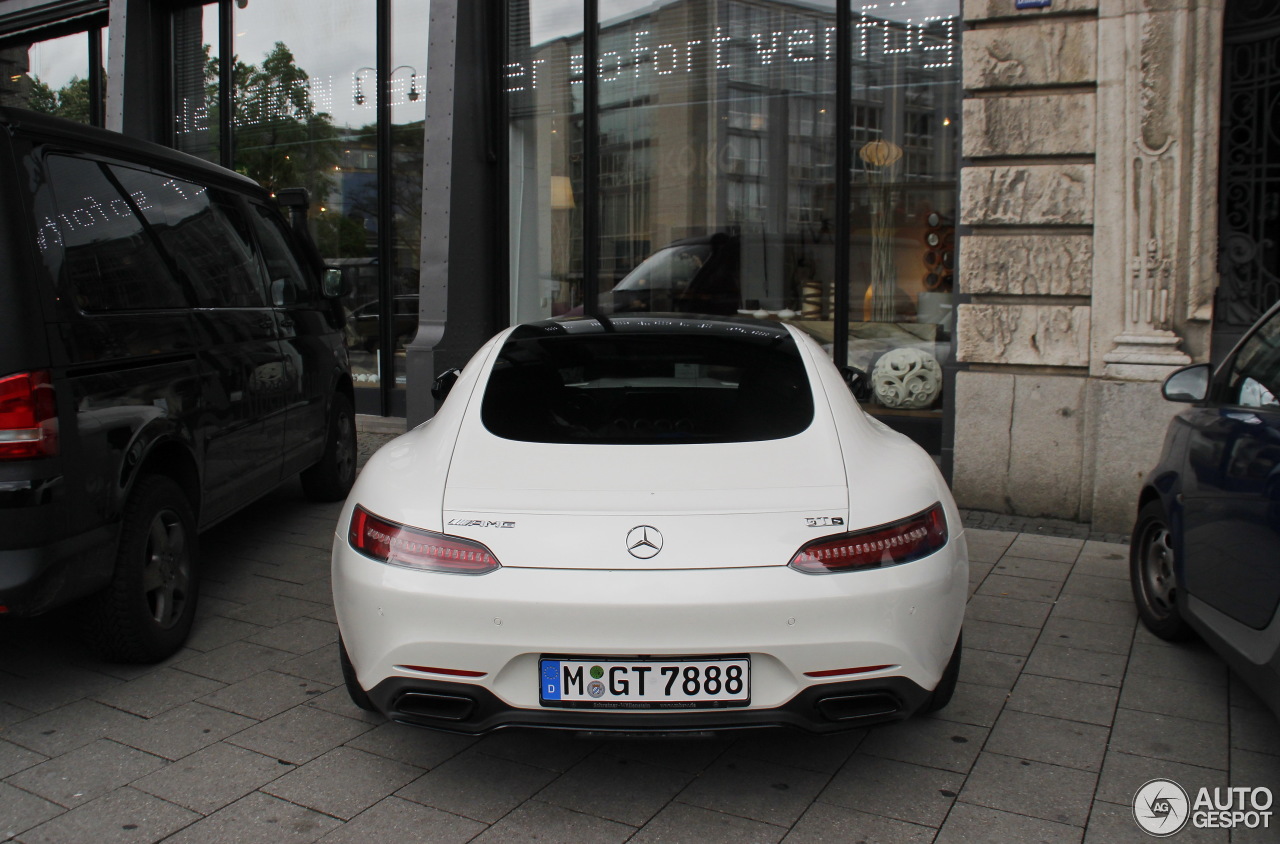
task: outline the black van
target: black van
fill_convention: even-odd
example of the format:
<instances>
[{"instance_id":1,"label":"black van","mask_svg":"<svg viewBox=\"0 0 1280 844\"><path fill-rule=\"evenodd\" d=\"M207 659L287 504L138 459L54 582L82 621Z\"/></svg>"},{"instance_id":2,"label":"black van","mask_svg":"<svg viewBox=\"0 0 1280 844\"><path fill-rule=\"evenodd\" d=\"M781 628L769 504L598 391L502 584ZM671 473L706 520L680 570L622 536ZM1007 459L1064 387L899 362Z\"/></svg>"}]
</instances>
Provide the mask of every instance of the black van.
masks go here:
<instances>
[{"instance_id":1,"label":"black van","mask_svg":"<svg viewBox=\"0 0 1280 844\"><path fill-rule=\"evenodd\" d=\"M326 273L297 207L291 226L270 194L247 178L172 150L31 112L0 108L0 509L0 617L32 615L78 599L88 641L107 658L132 662L155 661L179 649L191 627L198 591L197 534L300 472L304 491L317 500L345 498L356 474L353 386L342 333L341 274Z\"/></svg>"}]
</instances>

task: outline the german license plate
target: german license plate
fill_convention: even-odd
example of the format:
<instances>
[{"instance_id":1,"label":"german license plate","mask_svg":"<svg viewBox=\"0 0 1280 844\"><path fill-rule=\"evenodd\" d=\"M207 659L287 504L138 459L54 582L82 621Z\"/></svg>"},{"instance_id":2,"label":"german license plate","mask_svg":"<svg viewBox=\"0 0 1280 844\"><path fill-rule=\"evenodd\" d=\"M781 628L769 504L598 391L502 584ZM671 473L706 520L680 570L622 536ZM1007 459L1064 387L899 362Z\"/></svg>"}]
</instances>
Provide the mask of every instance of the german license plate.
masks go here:
<instances>
[{"instance_id":1,"label":"german license plate","mask_svg":"<svg viewBox=\"0 0 1280 844\"><path fill-rule=\"evenodd\" d=\"M602 709L638 709L645 710L718 708L749 705L750 701L750 660L746 656L705 659L646 659L626 660L547 656L540 659L540 701L543 706Z\"/></svg>"}]
</instances>

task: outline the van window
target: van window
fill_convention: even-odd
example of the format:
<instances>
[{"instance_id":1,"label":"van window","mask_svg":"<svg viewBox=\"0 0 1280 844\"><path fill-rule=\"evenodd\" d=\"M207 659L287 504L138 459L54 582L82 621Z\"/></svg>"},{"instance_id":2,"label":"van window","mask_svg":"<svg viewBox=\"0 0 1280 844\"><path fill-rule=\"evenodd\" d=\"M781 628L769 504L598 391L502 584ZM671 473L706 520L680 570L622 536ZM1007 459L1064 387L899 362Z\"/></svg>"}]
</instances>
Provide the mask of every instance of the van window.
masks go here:
<instances>
[{"instance_id":1,"label":"van window","mask_svg":"<svg viewBox=\"0 0 1280 844\"><path fill-rule=\"evenodd\" d=\"M189 305L183 288L174 277L136 212L137 198L124 196L102 163L84 159L55 155L45 158L47 179L39 189L36 243L52 276L66 289L83 312L137 311L185 307Z\"/></svg>"},{"instance_id":2,"label":"van window","mask_svg":"<svg viewBox=\"0 0 1280 844\"><path fill-rule=\"evenodd\" d=\"M255 204L250 215L257 233L269 283L268 287L273 305L279 307L310 303L314 300L311 289L291 249L279 215L267 207Z\"/></svg>"},{"instance_id":3,"label":"van window","mask_svg":"<svg viewBox=\"0 0 1280 844\"><path fill-rule=\"evenodd\" d=\"M257 259L242 215L232 201L203 186L163 174L114 165L110 169L131 196L168 253L193 287L201 307L262 308L266 302L257 267Z\"/></svg>"}]
</instances>

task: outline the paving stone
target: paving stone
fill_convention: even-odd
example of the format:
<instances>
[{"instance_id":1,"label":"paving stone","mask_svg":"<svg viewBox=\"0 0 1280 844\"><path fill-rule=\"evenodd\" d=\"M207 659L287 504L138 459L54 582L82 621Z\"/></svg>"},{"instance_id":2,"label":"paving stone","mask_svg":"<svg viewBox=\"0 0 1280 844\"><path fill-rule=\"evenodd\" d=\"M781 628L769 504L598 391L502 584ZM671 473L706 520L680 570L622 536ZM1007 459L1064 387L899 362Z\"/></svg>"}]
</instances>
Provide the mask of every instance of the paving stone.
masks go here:
<instances>
[{"instance_id":1,"label":"paving stone","mask_svg":"<svg viewBox=\"0 0 1280 844\"><path fill-rule=\"evenodd\" d=\"M227 615L232 618L251 622L268 627L275 627L291 620L310 615L323 607L319 604L278 595L269 595L269 597L252 600Z\"/></svg>"},{"instance_id":2,"label":"paving stone","mask_svg":"<svg viewBox=\"0 0 1280 844\"><path fill-rule=\"evenodd\" d=\"M1120 692L1114 687L1073 680L1067 680L1030 674L1024 674L1019 680L1006 704L1006 710L1014 710L1052 717L1106 726L1112 723Z\"/></svg>"},{"instance_id":3,"label":"paving stone","mask_svg":"<svg viewBox=\"0 0 1280 844\"><path fill-rule=\"evenodd\" d=\"M1134 638L1133 629L1124 625L1108 624L1052 616L1044 627L1040 640L1044 643L1124 655L1129 653Z\"/></svg>"},{"instance_id":4,"label":"paving stone","mask_svg":"<svg viewBox=\"0 0 1280 844\"><path fill-rule=\"evenodd\" d=\"M1280 728L1277 724L1277 719L1269 710L1261 711L1232 706L1229 711L1230 723L1230 740L1232 746L1270 755L1280 755Z\"/></svg>"},{"instance_id":5,"label":"paving stone","mask_svg":"<svg viewBox=\"0 0 1280 844\"><path fill-rule=\"evenodd\" d=\"M1111 748L1116 751L1141 756L1224 770L1228 768L1228 730L1226 724L1215 724L1171 716L1119 708L1112 728Z\"/></svg>"},{"instance_id":6,"label":"paving stone","mask_svg":"<svg viewBox=\"0 0 1280 844\"><path fill-rule=\"evenodd\" d=\"M231 643L244 640L267 629L259 625L218 615L198 617L185 645L194 651L203 652L211 651ZM205 601L205 596L201 594L201 602Z\"/></svg>"},{"instance_id":7,"label":"paving stone","mask_svg":"<svg viewBox=\"0 0 1280 844\"><path fill-rule=\"evenodd\" d=\"M961 681L1007 690L1014 686L1025 663L1025 657L965 647L962 653L960 676Z\"/></svg>"},{"instance_id":8,"label":"paving stone","mask_svg":"<svg viewBox=\"0 0 1280 844\"><path fill-rule=\"evenodd\" d=\"M776 844L788 833L786 828L676 802L668 806L629 840L628 844L670 844L674 842L695 842L699 844Z\"/></svg>"},{"instance_id":9,"label":"paving stone","mask_svg":"<svg viewBox=\"0 0 1280 844\"><path fill-rule=\"evenodd\" d=\"M1000 575L1043 580L1059 584L1064 583L1073 568L1070 562L1058 562L1005 555L995 564L993 572Z\"/></svg>"},{"instance_id":10,"label":"paving stone","mask_svg":"<svg viewBox=\"0 0 1280 844\"><path fill-rule=\"evenodd\" d=\"M946 707L927 716L931 718L968 724L984 727L992 727L1004 706L1009 693L1002 689L958 681L953 697Z\"/></svg>"},{"instance_id":11,"label":"paving stone","mask_svg":"<svg viewBox=\"0 0 1280 844\"><path fill-rule=\"evenodd\" d=\"M1100 772L1106 752L1109 732L1107 727L1009 710L1001 715L984 748L993 753L1095 772Z\"/></svg>"},{"instance_id":12,"label":"paving stone","mask_svg":"<svg viewBox=\"0 0 1280 844\"><path fill-rule=\"evenodd\" d=\"M224 683L203 677L194 676L186 671L173 668L165 668L122 684L95 696L97 700L110 706L146 718L150 718L223 688Z\"/></svg>"},{"instance_id":13,"label":"paving stone","mask_svg":"<svg viewBox=\"0 0 1280 844\"><path fill-rule=\"evenodd\" d=\"M259 792L254 792L231 805L189 826L165 840L165 844L251 844L310 844L340 825L341 821Z\"/></svg>"},{"instance_id":14,"label":"paving stone","mask_svg":"<svg viewBox=\"0 0 1280 844\"><path fill-rule=\"evenodd\" d=\"M1227 775L1225 771L1123 753L1113 749L1108 751L1098 785L1096 800L1131 806L1135 794L1142 785L1154 778L1166 778L1175 781L1192 795L1201 787L1227 787Z\"/></svg>"},{"instance_id":15,"label":"paving stone","mask_svg":"<svg viewBox=\"0 0 1280 844\"><path fill-rule=\"evenodd\" d=\"M0 841L7 841L67 811L63 807L35 795L0 781Z\"/></svg>"},{"instance_id":16,"label":"paving stone","mask_svg":"<svg viewBox=\"0 0 1280 844\"><path fill-rule=\"evenodd\" d=\"M197 814L131 788L121 788L61 815L22 835L23 844L131 844L158 841L199 818Z\"/></svg>"},{"instance_id":17,"label":"paving stone","mask_svg":"<svg viewBox=\"0 0 1280 844\"><path fill-rule=\"evenodd\" d=\"M1040 633L1038 629L1008 624L979 620L966 616L963 627L965 645L976 649L1025 657L1029 655L1033 649Z\"/></svg>"},{"instance_id":18,"label":"paving stone","mask_svg":"<svg viewBox=\"0 0 1280 844\"><path fill-rule=\"evenodd\" d=\"M234 642L188 659L179 664L181 671L218 681L223 684L234 684L267 670L293 657L291 653L245 640Z\"/></svg>"},{"instance_id":19,"label":"paving stone","mask_svg":"<svg viewBox=\"0 0 1280 844\"><path fill-rule=\"evenodd\" d=\"M60 755L98 740L115 729L139 721L137 717L94 701L80 700L12 725L3 731L4 739L50 757Z\"/></svg>"},{"instance_id":20,"label":"paving stone","mask_svg":"<svg viewBox=\"0 0 1280 844\"><path fill-rule=\"evenodd\" d=\"M557 775L552 771L479 753L471 749L439 766L396 792L399 797L486 823L494 823L547 785Z\"/></svg>"},{"instance_id":21,"label":"paving stone","mask_svg":"<svg viewBox=\"0 0 1280 844\"><path fill-rule=\"evenodd\" d=\"M935 833L934 829L855 810L818 802L810 807L783 840L784 844L834 844L838 842L864 842L868 844L879 844L883 842L897 844L930 844Z\"/></svg>"},{"instance_id":22,"label":"paving stone","mask_svg":"<svg viewBox=\"0 0 1280 844\"><path fill-rule=\"evenodd\" d=\"M192 702L150 719L132 719L109 730L106 736L128 746L171 760L180 759L253 725L257 722L250 718Z\"/></svg>"},{"instance_id":23,"label":"paving stone","mask_svg":"<svg viewBox=\"0 0 1280 844\"><path fill-rule=\"evenodd\" d=\"M100 740L59 756L7 778L6 782L66 807L73 808L96 798L162 767L165 763L159 758L107 740Z\"/></svg>"},{"instance_id":24,"label":"paving stone","mask_svg":"<svg viewBox=\"0 0 1280 844\"><path fill-rule=\"evenodd\" d=\"M332 606L332 588L328 577L304 585L292 584L286 584L280 587L278 591L281 596L288 597L328 606Z\"/></svg>"},{"instance_id":25,"label":"paving stone","mask_svg":"<svg viewBox=\"0 0 1280 844\"><path fill-rule=\"evenodd\" d=\"M673 799L691 780L693 774L596 752L538 793L538 799L564 808L638 827L642 826Z\"/></svg>"},{"instance_id":26,"label":"paving stone","mask_svg":"<svg viewBox=\"0 0 1280 844\"><path fill-rule=\"evenodd\" d=\"M1111 654L1051 644L1041 641L1029 657L1024 673L1119 687L1125 675L1126 659L1124 655Z\"/></svg>"},{"instance_id":27,"label":"paving stone","mask_svg":"<svg viewBox=\"0 0 1280 844\"><path fill-rule=\"evenodd\" d=\"M1130 802L1124 805L1095 801L1084 840L1085 844L1149 844L1156 839L1144 832L1134 819L1132 798L1130 794ZM1189 823L1181 831L1166 839L1179 844L1227 844L1229 835L1225 829L1198 829Z\"/></svg>"},{"instance_id":28,"label":"paving stone","mask_svg":"<svg viewBox=\"0 0 1280 844\"><path fill-rule=\"evenodd\" d=\"M431 769L471 747L477 740L471 737L425 729L416 728L390 722L386 722L348 741L347 746L352 747L425 770Z\"/></svg>"},{"instance_id":29,"label":"paving stone","mask_svg":"<svg viewBox=\"0 0 1280 844\"><path fill-rule=\"evenodd\" d=\"M1226 687L1158 677L1131 671L1126 675L1119 704L1123 708L1222 724L1226 724L1228 719L1227 691Z\"/></svg>"},{"instance_id":30,"label":"paving stone","mask_svg":"<svg viewBox=\"0 0 1280 844\"><path fill-rule=\"evenodd\" d=\"M980 583L990 574L995 564L991 563L974 562L970 559L968 570L968 578L971 583Z\"/></svg>"},{"instance_id":31,"label":"paving stone","mask_svg":"<svg viewBox=\"0 0 1280 844\"><path fill-rule=\"evenodd\" d=\"M1035 601L978 594L969 600L966 610L966 619L992 622L1038 629L1043 625L1054 605L1040 601Z\"/></svg>"},{"instance_id":32,"label":"paving stone","mask_svg":"<svg viewBox=\"0 0 1280 844\"><path fill-rule=\"evenodd\" d=\"M199 698L202 703L259 720L265 720L307 701L329 689L325 685L294 676L268 670Z\"/></svg>"},{"instance_id":33,"label":"paving stone","mask_svg":"<svg viewBox=\"0 0 1280 844\"><path fill-rule=\"evenodd\" d=\"M984 580L978 594L999 597L1007 597L1023 600L1053 603L1061 589L1061 584L1053 581L994 573Z\"/></svg>"},{"instance_id":34,"label":"paving stone","mask_svg":"<svg viewBox=\"0 0 1280 844\"><path fill-rule=\"evenodd\" d=\"M0 738L0 780L13 774L47 761L48 757Z\"/></svg>"},{"instance_id":35,"label":"paving stone","mask_svg":"<svg viewBox=\"0 0 1280 844\"><path fill-rule=\"evenodd\" d=\"M532 800L523 804L475 839L476 844L502 844L506 842L526 842L535 840L542 844L578 844L585 841L594 844L620 843L627 841L636 830L630 826Z\"/></svg>"},{"instance_id":36,"label":"paving stone","mask_svg":"<svg viewBox=\"0 0 1280 844\"><path fill-rule=\"evenodd\" d=\"M1127 546L1118 546L1123 549L1123 554L1105 553L1091 556L1087 551L1083 552L1073 567L1072 572L1091 576L1104 577L1129 582L1130 578L1128 550Z\"/></svg>"},{"instance_id":37,"label":"paving stone","mask_svg":"<svg viewBox=\"0 0 1280 844\"><path fill-rule=\"evenodd\" d=\"M6 666L16 679L0 684L0 700L33 713L46 713L93 695L105 692L120 683L118 679L99 672L67 665L64 660L26 653L26 666L18 661L15 656L6 654ZM23 670L31 672L24 675Z\"/></svg>"},{"instance_id":38,"label":"paving stone","mask_svg":"<svg viewBox=\"0 0 1280 844\"><path fill-rule=\"evenodd\" d=\"M1062 595L1078 595L1118 602L1127 602L1133 600L1131 587L1127 581L1114 578L1087 574L1080 572L1074 572L1062 588Z\"/></svg>"},{"instance_id":39,"label":"paving stone","mask_svg":"<svg viewBox=\"0 0 1280 844\"><path fill-rule=\"evenodd\" d=\"M861 729L839 733L819 735L803 734L793 730L761 731L749 731L736 740L728 752L732 756L739 756L822 773L832 774L838 771L863 740L868 730Z\"/></svg>"},{"instance_id":40,"label":"paving stone","mask_svg":"<svg viewBox=\"0 0 1280 844\"><path fill-rule=\"evenodd\" d=\"M33 717L35 713L7 703L0 702L0 730L12 725ZM13 682L17 678L0 673L0 686Z\"/></svg>"},{"instance_id":41,"label":"paving stone","mask_svg":"<svg viewBox=\"0 0 1280 844\"><path fill-rule=\"evenodd\" d=\"M295 764L303 764L348 741L371 728L369 724L309 707L297 707L238 733L226 740L235 745Z\"/></svg>"},{"instance_id":42,"label":"paving stone","mask_svg":"<svg viewBox=\"0 0 1280 844\"><path fill-rule=\"evenodd\" d=\"M344 819L350 819L421 775L423 770L348 747L338 747L263 787L262 791L321 812Z\"/></svg>"},{"instance_id":43,"label":"paving stone","mask_svg":"<svg viewBox=\"0 0 1280 844\"><path fill-rule=\"evenodd\" d=\"M487 828L484 824L392 796L384 799L320 840L325 844L369 844L373 842L396 842L400 844L462 844L471 840Z\"/></svg>"},{"instance_id":44,"label":"paving stone","mask_svg":"<svg viewBox=\"0 0 1280 844\"><path fill-rule=\"evenodd\" d=\"M219 743L186 757L134 782L134 787L173 803L207 815L233 803L258 788L294 770L296 766L283 764L275 758L224 743Z\"/></svg>"},{"instance_id":45,"label":"paving stone","mask_svg":"<svg viewBox=\"0 0 1280 844\"><path fill-rule=\"evenodd\" d=\"M605 739L600 742L599 753L648 763L681 771L696 772L703 770L732 747L733 740L722 736L710 738L674 739L664 740L626 739Z\"/></svg>"},{"instance_id":46,"label":"paving stone","mask_svg":"<svg viewBox=\"0 0 1280 844\"><path fill-rule=\"evenodd\" d=\"M1162 643L1154 645L1135 642L1130 658L1129 670L1134 673L1146 674L1164 678L1226 686L1228 673L1224 662L1202 642L1194 642L1174 644Z\"/></svg>"},{"instance_id":47,"label":"paving stone","mask_svg":"<svg viewBox=\"0 0 1280 844\"><path fill-rule=\"evenodd\" d=\"M276 666L275 671L300 677L330 686L342 686L343 682L336 645L326 645L315 650L292 658ZM324 624L315 620L314 624ZM346 695L344 686L342 690Z\"/></svg>"},{"instance_id":48,"label":"paving stone","mask_svg":"<svg viewBox=\"0 0 1280 844\"><path fill-rule=\"evenodd\" d=\"M1016 537L1016 533L1003 531L966 528L965 537L970 559L985 562L995 562L1006 552Z\"/></svg>"},{"instance_id":49,"label":"paving stone","mask_svg":"<svg viewBox=\"0 0 1280 844\"><path fill-rule=\"evenodd\" d=\"M1011 556L1060 562L1073 563L1079 555L1084 545L1084 540L1077 539L1043 536L1037 536L1021 533L1011 544L1005 554Z\"/></svg>"},{"instance_id":50,"label":"paving stone","mask_svg":"<svg viewBox=\"0 0 1280 844\"><path fill-rule=\"evenodd\" d=\"M306 705L315 708L367 723L374 726L387 723L387 719L380 714L367 711L355 706L344 686L339 685L333 689L311 698Z\"/></svg>"},{"instance_id":51,"label":"paving stone","mask_svg":"<svg viewBox=\"0 0 1280 844\"><path fill-rule=\"evenodd\" d=\"M943 822L964 782L964 775L948 771L858 753L853 756L845 766L830 782L818 797L819 802L936 828Z\"/></svg>"},{"instance_id":52,"label":"paving stone","mask_svg":"<svg viewBox=\"0 0 1280 844\"><path fill-rule=\"evenodd\" d=\"M481 753L555 771L562 772L574 766L598 747L597 741L579 740L558 732L509 729L493 733L481 739L474 748Z\"/></svg>"},{"instance_id":53,"label":"paving stone","mask_svg":"<svg viewBox=\"0 0 1280 844\"><path fill-rule=\"evenodd\" d=\"M1068 594L1064 592L1058 599L1053 610L1053 618L1058 619L1072 619L1091 622L1126 626L1131 630L1137 618L1137 612L1132 600L1110 600L1077 594Z\"/></svg>"},{"instance_id":54,"label":"paving stone","mask_svg":"<svg viewBox=\"0 0 1280 844\"><path fill-rule=\"evenodd\" d=\"M1229 784L1234 787L1268 787L1274 795L1280 794L1280 757L1239 748L1232 748L1229 777ZM1280 827L1280 821L1273 815L1272 828ZM1272 807L1274 811L1280 807Z\"/></svg>"},{"instance_id":55,"label":"paving stone","mask_svg":"<svg viewBox=\"0 0 1280 844\"><path fill-rule=\"evenodd\" d=\"M860 747L859 752L876 756L964 773L971 768L989 732L984 728L934 719L919 718L878 727L871 731Z\"/></svg>"},{"instance_id":56,"label":"paving stone","mask_svg":"<svg viewBox=\"0 0 1280 844\"><path fill-rule=\"evenodd\" d=\"M1234 671L1229 671L1229 689L1230 703L1232 707L1242 708L1262 712L1270 712L1270 710L1254 690L1249 687Z\"/></svg>"},{"instance_id":57,"label":"paving stone","mask_svg":"<svg viewBox=\"0 0 1280 844\"><path fill-rule=\"evenodd\" d=\"M1078 844L1084 831L1080 827L961 802L956 804L936 838L934 844L985 844L989 842L1018 842L1022 844Z\"/></svg>"},{"instance_id":58,"label":"paving stone","mask_svg":"<svg viewBox=\"0 0 1280 844\"><path fill-rule=\"evenodd\" d=\"M681 802L754 820L786 826L793 824L827 783L828 776L810 771L726 755L707 768L682 791L677 799Z\"/></svg>"},{"instance_id":59,"label":"paving stone","mask_svg":"<svg viewBox=\"0 0 1280 844\"><path fill-rule=\"evenodd\" d=\"M307 617L301 617L254 635L249 641L298 655L311 653L322 647L336 644L338 640L338 630L337 625Z\"/></svg>"},{"instance_id":60,"label":"paving stone","mask_svg":"<svg viewBox=\"0 0 1280 844\"><path fill-rule=\"evenodd\" d=\"M1087 820L1098 776L1092 772L984 752L976 762L960 795L961 801L1007 812L1024 815L1083 828Z\"/></svg>"}]
</instances>

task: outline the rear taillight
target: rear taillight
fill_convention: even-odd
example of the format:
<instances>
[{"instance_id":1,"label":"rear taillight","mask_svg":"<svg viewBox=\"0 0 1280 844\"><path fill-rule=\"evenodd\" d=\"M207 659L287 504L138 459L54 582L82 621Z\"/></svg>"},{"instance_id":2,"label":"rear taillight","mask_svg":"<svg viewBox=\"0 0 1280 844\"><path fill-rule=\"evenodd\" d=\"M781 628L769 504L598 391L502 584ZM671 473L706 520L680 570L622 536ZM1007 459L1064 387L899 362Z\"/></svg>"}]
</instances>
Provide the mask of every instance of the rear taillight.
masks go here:
<instances>
[{"instance_id":1,"label":"rear taillight","mask_svg":"<svg viewBox=\"0 0 1280 844\"><path fill-rule=\"evenodd\" d=\"M484 574L501 567L499 561L484 545L467 539L409 527L381 519L357 505L353 512L348 538L352 547L363 555L384 563L418 569L457 574Z\"/></svg>"},{"instance_id":2,"label":"rear taillight","mask_svg":"<svg viewBox=\"0 0 1280 844\"><path fill-rule=\"evenodd\" d=\"M50 374L45 370L0 377L0 459L7 460L36 458L57 454L56 404Z\"/></svg>"},{"instance_id":3,"label":"rear taillight","mask_svg":"<svg viewBox=\"0 0 1280 844\"><path fill-rule=\"evenodd\" d=\"M948 537L945 515L941 504L937 503L920 513L899 521L862 531L826 537L807 544L798 551L789 563L791 567L806 573L822 574L895 565L916 560L933 553L945 545Z\"/></svg>"}]
</instances>

